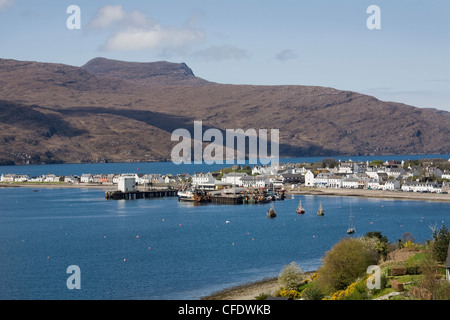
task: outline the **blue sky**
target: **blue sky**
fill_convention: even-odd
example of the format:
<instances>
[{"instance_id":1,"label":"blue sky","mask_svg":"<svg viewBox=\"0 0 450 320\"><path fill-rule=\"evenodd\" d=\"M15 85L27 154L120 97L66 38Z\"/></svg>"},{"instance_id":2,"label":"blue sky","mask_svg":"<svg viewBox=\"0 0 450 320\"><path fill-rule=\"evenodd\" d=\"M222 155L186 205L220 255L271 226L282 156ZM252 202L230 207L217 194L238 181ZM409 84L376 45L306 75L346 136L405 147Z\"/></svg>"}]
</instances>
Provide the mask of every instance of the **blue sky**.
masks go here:
<instances>
[{"instance_id":1,"label":"blue sky","mask_svg":"<svg viewBox=\"0 0 450 320\"><path fill-rule=\"evenodd\" d=\"M220 83L271 85L317 85L369 94L383 100L401 102L419 107L428 107L450 111L450 1L446 0L306 0L226 0L152 0L148 1L64 0L0 0L0 58L62 63L79 66L98 56L121 60L146 62L163 60L187 63L198 77ZM66 11L71 4L81 8L81 30L69 30L65 23L70 16ZM365 24L370 15L366 11L370 5L377 5L381 11L381 30L369 30Z\"/></svg>"}]
</instances>

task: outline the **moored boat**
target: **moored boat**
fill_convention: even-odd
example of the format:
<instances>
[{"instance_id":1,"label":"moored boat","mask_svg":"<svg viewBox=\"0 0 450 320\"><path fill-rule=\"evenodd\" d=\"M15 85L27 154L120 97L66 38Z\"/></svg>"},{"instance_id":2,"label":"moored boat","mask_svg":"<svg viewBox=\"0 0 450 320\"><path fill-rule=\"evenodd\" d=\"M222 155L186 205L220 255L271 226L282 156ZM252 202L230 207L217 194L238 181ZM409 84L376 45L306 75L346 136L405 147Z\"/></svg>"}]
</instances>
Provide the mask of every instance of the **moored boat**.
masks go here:
<instances>
[{"instance_id":1,"label":"moored boat","mask_svg":"<svg viewBox=\"0 0 450 320\"><path fill-rule=\"evenodd\" d=\"M203 191L195 191L194 193L194 197L196 202L210 202L211 200L210 196L207 192Z\"/></svg>"},{"instance_id":2,"label":"moored boat","mask_svg":"<svg viewBox=\"0 0 450 320\"><path fill-rule=\"evenodd\" d=\"M192 189L185 189L183 190L179 190L177 196L178 194L178 200L181 201L185 201L194 202L196 201L195 194Z\"/></svg>"},{"instance_id":3,"label":"moored boat","mask_svg":"<svg viewBox=\"0 0 450 320\"><path fill-rule=\"evenodd\" d=\"M299 203L299 204L296 210L296 213L299 214L304 214L305 212L305 210L301 203L301 199Z\"/></svg>"},{"instance_id":4,"label":"moored boat","mask_svg":"<svg viewBox=\"0 0 450 320\"><path fill-rule=\"evenodd\" d=\"M268 218L272 218L276 217L276 213L274 208L272 205L269 211L267 211L267 216Z\"/></svg>"},{"instance_id":5,"label":"moored boat","mask_svg":"<svg viewBox=\"0 0 450 320\"><path fill-rule=\"evenodd\" d=\"M354 226L353 220L352 209L350 205L350 211L349 224L349 228L347 230L347 234L352 234L356 232L356 230Z\"/></svg>"},{"instance_id":6,"label":"moored boat","mask_svg":"<svg viewBox=\"0 0 450 320\"><path fill-rule=\"evenodd\" d=\"M322 207L322 205L320 202L319 210L317 211L317 215L322 216L324 215L324 211Z\"/></svg>"}]
</instances>

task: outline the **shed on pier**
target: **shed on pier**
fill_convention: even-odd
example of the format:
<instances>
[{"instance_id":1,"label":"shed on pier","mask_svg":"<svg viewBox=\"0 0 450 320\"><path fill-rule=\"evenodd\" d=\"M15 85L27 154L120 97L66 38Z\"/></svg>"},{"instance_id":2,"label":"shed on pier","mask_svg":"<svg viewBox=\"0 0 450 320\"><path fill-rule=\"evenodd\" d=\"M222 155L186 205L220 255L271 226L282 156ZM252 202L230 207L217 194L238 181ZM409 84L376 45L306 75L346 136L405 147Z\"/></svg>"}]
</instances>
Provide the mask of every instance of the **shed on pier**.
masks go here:
<instances>
[{"instance_id":1,"label":"shed on pier","mask_svg":"<svg viewBox=\"0 0 450 320\"><path fill-rule=\"evenodd\" d=\"M124 192L131 192L136 191L136 180L135 176L120 176L118 180L118 190Z\"/></svg>"}]
</instances>

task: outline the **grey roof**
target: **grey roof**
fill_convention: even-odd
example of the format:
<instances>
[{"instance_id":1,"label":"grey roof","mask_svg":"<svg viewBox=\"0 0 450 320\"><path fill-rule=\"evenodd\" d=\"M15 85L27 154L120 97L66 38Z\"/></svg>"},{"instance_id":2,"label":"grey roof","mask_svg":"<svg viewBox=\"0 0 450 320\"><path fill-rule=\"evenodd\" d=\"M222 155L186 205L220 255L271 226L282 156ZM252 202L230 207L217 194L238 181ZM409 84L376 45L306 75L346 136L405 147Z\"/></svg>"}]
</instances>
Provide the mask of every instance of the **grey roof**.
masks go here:
<instances>
[{"instance_id":1,"label":"grey roof","mask_svg":"<svg viewBox=\"0 0 450 320\"><path fill-rule=\"evenodd\" d=\"M241 178L241 181L259 181L266 180L267 178L267 176L245 176Z\"/></svg>"},{"instance_id":2,"label":"grey roof","mask_svg":"<svg viewBox=\"0 0 450 320\"><path fill-rule=\"evenodd\" d=\"M232 173L224 174L223 177L240 177L247 176L247 173L234 172L230 172Z\"/></svg>"}]
</instances>

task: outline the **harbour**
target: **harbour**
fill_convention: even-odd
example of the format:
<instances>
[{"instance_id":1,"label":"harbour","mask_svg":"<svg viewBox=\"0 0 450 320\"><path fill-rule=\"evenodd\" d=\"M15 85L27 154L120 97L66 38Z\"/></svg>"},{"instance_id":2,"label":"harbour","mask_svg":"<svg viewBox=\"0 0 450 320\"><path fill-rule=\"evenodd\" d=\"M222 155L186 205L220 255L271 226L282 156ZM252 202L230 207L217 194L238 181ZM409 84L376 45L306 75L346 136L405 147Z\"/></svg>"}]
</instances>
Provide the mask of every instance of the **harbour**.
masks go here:
<instances>
[{"instance_id":1,"label":"harbour","mask_svg":"<svg viewBox=\"0 0 450 320\"><path fill-rule=\"evenodd\" d=\"M0 272L7 275L0 287L0 298L11 299L146 299L150 300L179 299L199 299L219 290L250 282L276 277L285 264L295 261L306 271L315 270L320 266L323 255L342 238L363 236L370 231L379 231L394 243L406 233L411 233L419 243L433 237L430 227L449 222L449 194L392 191L352 188L333 188L278 186L255 187L243 186L227 181L196 184L171 182L168 175L167 182L143 181L144 165L139 165L137 174L123 174L116 176L117 181L69 183L60 181L44 182L6 182L0 185L0 236L2 240ZM67 275L64 271L70 264L79 266L82 273L82 291L68 291L65 286ZM64 165L58 166L26 167L40 174L43 170L76 173L93 167ZM99 168L99 172L116 171L116 163ZM23 172L21 168L6 167L3 172ZM146 169L153 173L161 163ZM121 172L132 172L129 167ZM324 214L318 215L321 206Z\"/></svg>"},{"instance_id":2,"label":"harbour","mask_svg":"<svg viewBox=\"0 0 450 320\"><path fill-rule=\"evenodd\" d=\"M241 205L244 204L261 204L279 200L284 200L285 196L286 190L282 189L273 190L269 188L261 188L257 189L247 188L234 188L228 189L207 191L194 188L196 187L190 187L186 188L181 188L178 192L179 200L182 201L207 203L211 202L215 204Z\"/></svg>"},{"instance_id":3,"label":"harbour","mask_svg":"<svg viewBox=\"0 0 450 320\"><path fill-rule=\"evenodd\" d=\"M177 197L155 197L150 200L128 201L110 201L105 198L103 190L83 188L44 188L38 193L29 188L0 188L0 233L2 238L0 272L6 276L0 286L0 299L198 299L219 290L241 284L277 276L283 266L295 260L305 271L317 269L325 252L344 237L359 237L370 231L380 231L395 243L405 232L410 232L417 242L433 237L429 225L449 224L449 204L444 202L368 198L352 196L290 195L283 201L273 201L256 205L198 204L194 202L178 201ZM65 285L68 275L64 272L69 265L79 265L82 276L82 290L68 291ZM350 206L353 210L355 234L347 235ZM273 204L277 214L275 219L268 219L266 214ZM316 212L321 202L326 214L318 217ZM302 215L295 212L300 201L305 211Z\"/></svg>"}]
</instances>

